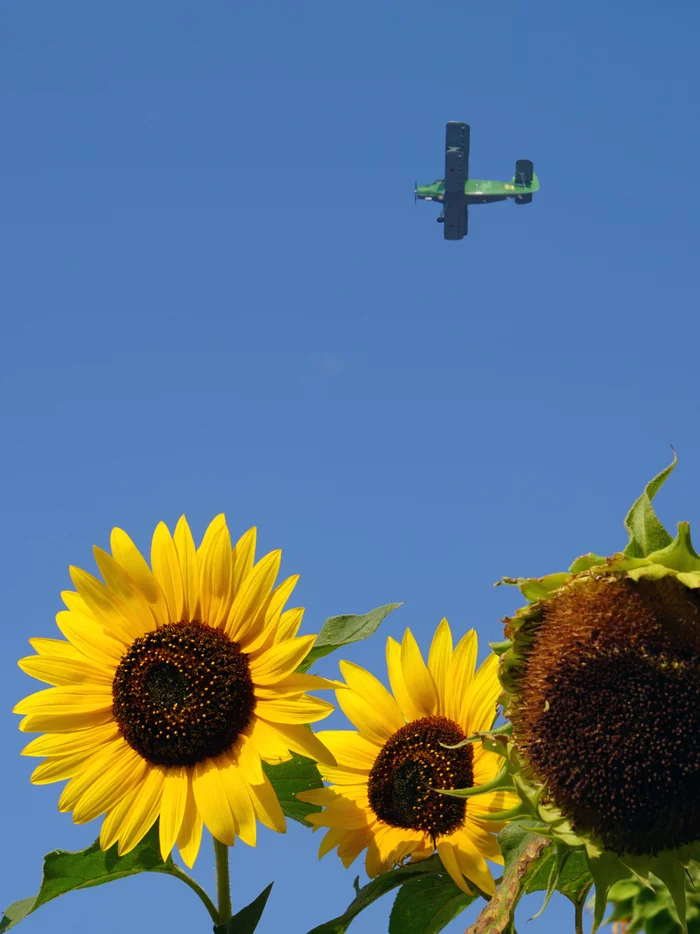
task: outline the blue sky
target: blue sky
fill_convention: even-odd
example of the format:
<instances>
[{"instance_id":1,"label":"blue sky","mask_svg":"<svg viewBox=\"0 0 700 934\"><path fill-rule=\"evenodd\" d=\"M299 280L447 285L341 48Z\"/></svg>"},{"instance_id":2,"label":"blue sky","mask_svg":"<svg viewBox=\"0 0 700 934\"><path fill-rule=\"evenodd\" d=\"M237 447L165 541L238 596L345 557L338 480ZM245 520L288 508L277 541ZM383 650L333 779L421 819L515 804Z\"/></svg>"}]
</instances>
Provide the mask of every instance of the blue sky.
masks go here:
<instances>
[{"instance_id":1,"label":"blue sky","mask_svg":"<svg viewBox=\"0 0 700 934\"><path fill-rule=\"evenodd\" d=\"M15 667L31 636L51 636L69 563L92 568L91 549L121 525L145 548L156 523L186 513L198 535L217 512L226 511L233 533L257 523L263 548L283 547L285 573L300 572L306 631L316 631L326 617L405 600L380 635L345 655L383 675L385 637L410 626L425 647L442 615L460 632L476 626L482 645L500 636L502 616L518 607L518 594L491 586L502 575L542 574L563 568L582 551L611 552L625 543L621 520L645 482L678 450L681 464L658 503L664 521L699 520L697 204L693 191L700 142L696 106L698 6L689 2L534 2L479 6L463 2L250 3L15 3L2 4L0 63L0 223L3 321L4 665L0 686L4 711L2 905L36 891L44 852L88 845L100 825L76 827L57 811L58 786L31 787L11 706L33 686ZM316 864L316 839L293 824L285 838L264 832L257 851L238 844L232 854L235 905L243 905L274 878L274 892L259 932L303 931L339 913L352 896L353 877L333 855ZM140 877L58 900L23 923L25 932L73 932L76 910L86 931L208 930L208 919L191 893L168 878ZM543 188L526 210L509 203L473 208L466 242L443 243L435 205L413 204L412 187L441 175L446 120L472 124L471 175L510 179L516 157L533 158ZM555 933L572 925L570 906L557 898L531 930ZM366 934L386 932L391 900L386 898L355 923ZM209 885L214 863L205 846L196 876ZM539 908L539 895L520 910L520 924ZM446 930L458 934L471 916L465 913ZM320 669L335 677L336 657Z\"/></svg>"}]
</instances>

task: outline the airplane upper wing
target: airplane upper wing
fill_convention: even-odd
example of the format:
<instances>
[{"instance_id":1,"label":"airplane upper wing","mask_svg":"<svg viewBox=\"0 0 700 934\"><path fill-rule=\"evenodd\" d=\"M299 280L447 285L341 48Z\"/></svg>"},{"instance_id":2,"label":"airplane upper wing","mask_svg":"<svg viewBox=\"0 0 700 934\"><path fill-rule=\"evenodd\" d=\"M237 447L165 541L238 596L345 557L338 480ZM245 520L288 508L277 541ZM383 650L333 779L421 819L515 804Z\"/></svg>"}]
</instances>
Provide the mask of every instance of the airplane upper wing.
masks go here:
<instances>
[{"instance_id":1,"label":"airplane upper wing","mask_svg":"<svg viewBox=\"0 0 700 934\"><path fill-rule=\"evenodd\" d=\"M445 240L461 240L468 234L468 210L463 198L458 197L453 199L446 199L444 203L443 215L444 219L443 232Z\"/></svg>"},{"instance_id":2,"label":"airplane upper wing","mask_svg":"<svg viewBox=\"0 0 700 934\"><path fill-rule=\"evenodd\" d=\"M445 193L464 192L464 187L469 175L470 126L464 123L454 122L448 122L446 126L445 182Z\"/></svg>"}]
</instances>

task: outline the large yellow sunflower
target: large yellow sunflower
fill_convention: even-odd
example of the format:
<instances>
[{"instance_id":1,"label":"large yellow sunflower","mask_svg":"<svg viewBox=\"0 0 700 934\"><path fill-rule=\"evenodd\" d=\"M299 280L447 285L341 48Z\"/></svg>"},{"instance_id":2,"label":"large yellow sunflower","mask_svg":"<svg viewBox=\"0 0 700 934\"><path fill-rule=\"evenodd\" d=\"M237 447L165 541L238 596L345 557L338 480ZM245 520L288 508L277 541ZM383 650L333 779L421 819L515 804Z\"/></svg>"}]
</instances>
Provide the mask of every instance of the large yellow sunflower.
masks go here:
<instances>
[{"instance_id":1,"label":"large yellow sunflower","mask_svg":"<svg viewBox=\"0 0 700 934\"><path fill-rule=\"evenodd\" d=\"M163 522L155 529L151 553L152 571L125 531L113 529L110 554L96 547L94 555L104 583L79 568L70 568L76 591L61 594L68 609L57 614L57 625L67 640L39 638L29 640L37 653L18 662L23 671L53 686L25 698L15 708L23 731L45 733L31 741L22 754L46 758L31 775L37 785L70 778L59 799L59 809L83 824L105 813L99 841L104 850L117 842L120 855L134 848L159 817L160 848L164 859L176 844L185 863L192 867L199 849L203 822L218 841L231 846L236 837L255 846L257 820L282 833L286 822L273 788L260 764L285 762L295 752L332 765L333 757L304 724L324 718L334 707L305 693L309 689L335 686L324 679L294 672L313 646L315 636L297 637L303 609L282 610L299 577L290 577L274 588L282 554L276 550L254 563L256 529L247 531L233 548L223 514L212 521L198 550L184 516L172 536Z\"/></svg>"},{"instance_id":2,"label":"large yellow sunflower","mask_svg":"<svg viewBox=\"0 0 700 934\"><path fill-rule=\"evenodd\" d=\"M485 860L503 864L496 833L504 824L483 819L512 806L518 800L508 793L487 793L468 800L440 794L430 789L461 789L490 782L500 770L501 758L473 743L450 749L474 733L492 728L501 690L496 675L497 659L493 654L475 671L478 638L472 629L454 647L448 621L443 619L435 633L426 666L413 635L407 628L401 644L389 637L387 644L387 664L393 696L373 675L349 661L339 663L347 684L336 691L338 703L358 731L323 731L316 734L335 756L338 766L319 765L322 775L331 786L298 794L299 799L322 806L324 810L307 818L318 827L328 828L320 847L319 857L336 848L346 868L366 849L366 871L370 879L406 860L417 861L437 852L447 872L463 891L470 892L465 877L489 895L494 892L494 881Z\"/></svg>"}]
</instances>

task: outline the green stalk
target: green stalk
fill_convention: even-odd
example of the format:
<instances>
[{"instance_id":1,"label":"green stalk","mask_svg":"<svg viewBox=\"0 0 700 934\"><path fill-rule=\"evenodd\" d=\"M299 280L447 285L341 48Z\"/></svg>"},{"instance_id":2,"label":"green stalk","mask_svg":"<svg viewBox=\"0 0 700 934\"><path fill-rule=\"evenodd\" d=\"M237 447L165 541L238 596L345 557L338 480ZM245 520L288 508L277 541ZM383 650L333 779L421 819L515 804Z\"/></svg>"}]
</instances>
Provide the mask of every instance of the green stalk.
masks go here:
<instances>
[{"instance_id":1,"label":"green stalk","mask_svg":"<svg viewBox=\"0 0 700 934\"><path fill-rule=\"evenodd\" d=\"M575 906L575 934L584 934L583 923L584 900L579 900Z\"/></svg>"},{"instance_id":2,"label":"green stalk","mask_svg":"<svg viewBox=\"0 0 700 934\"><path fill-rule=\"evenodd\" d=\"M216 868L218 911L219 917L219 923L223 924L232 917L229 865L228 848L226 845L214 838L214 845Z\"/></svg>"}]
</instances>

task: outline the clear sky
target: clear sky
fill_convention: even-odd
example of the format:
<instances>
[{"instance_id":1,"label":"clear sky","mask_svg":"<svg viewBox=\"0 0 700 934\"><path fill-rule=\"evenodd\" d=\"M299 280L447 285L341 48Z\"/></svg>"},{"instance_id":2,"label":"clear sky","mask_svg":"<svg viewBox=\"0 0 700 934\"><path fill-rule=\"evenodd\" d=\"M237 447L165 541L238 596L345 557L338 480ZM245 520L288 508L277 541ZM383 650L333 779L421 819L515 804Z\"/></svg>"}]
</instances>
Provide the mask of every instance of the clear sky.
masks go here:
<instances>
[{"instance_id":1,"label":"clear sky","mask_svg":"<svg viewBox=\"0 0 700 934\"><path fill-rule=\"evenodd\" d=\"M513 2L281 2L6 2L0 11L0 229L2 333L3 619L3 862L0 901L4 905L37 890L43 854L56 847L76 850L96 838L100 822L78 828L56 811L59 786L31 787L11 706L35 687L15 666L31 636L57 636L53 620L71 563L92 569L91 545L106 545L113 525L124 527L144 549L157 522L187 514L198 536L215 513L225 511L234 535L257 523L263 549L284 548L283 572L303 575L296 594L307 609L304 631L316 631L326 617L405 599L376 638L345 653L383 676L385 639L410 625L424 648L443 615L458 633L476 626L483 654L519 601L517 593L491 587L497 577L559 571L584 551L611 552L625 544L622 517L645 483L679 450L680 466L658 502L664 521L700 520L698 350L698 5L687 0L615 0ZM293 823L286 837L263 832L256 851L237 844L232 854L235 905L242 906L274 878L276 885L259 933L300 932L339 913L351 899L353 877L333 854L316 862L317 838ZM188 889L167 878L143 876L57 900L23 923L24 932L208 931L208 918ZM472 124L471 175L509 180L517 157L533 159L543 188L526 210L509 203L473 208L467 241L444 243L434 204L413 204L413 180L428 183L442 174L445 121ZM557 898L531 931L560 932L573 924L569 906ZM355 923L366 934L387 932L389 897ZM206 846L196 866L197 879L210 884L214 860ZM520 911L521 923L540 907L538 895ZM320 672L335 677L338 658L330 657ZM465 913L446 930L458 934L471 916Z\"/></svg>"}]
</instances>

